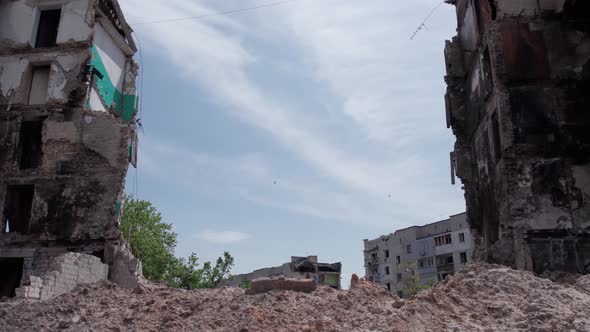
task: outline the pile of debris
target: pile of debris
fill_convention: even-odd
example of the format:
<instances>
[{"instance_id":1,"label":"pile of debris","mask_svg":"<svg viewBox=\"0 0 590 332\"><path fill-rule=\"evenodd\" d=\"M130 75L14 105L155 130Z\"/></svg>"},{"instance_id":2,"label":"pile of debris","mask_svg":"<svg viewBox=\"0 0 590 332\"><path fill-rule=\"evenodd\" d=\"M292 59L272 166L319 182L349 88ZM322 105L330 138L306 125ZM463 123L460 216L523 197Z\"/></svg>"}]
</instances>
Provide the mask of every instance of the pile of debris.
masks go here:
<instances>
[{"instance_id":1,"label":"pile of debris","mask_svg":"<svg viewBox=\"0 0 590 332\"><path fill-rule=\"evenodd\" d=\"M322 285L310 293L287 291L274 291L253 295L246 295L244 289L224 287L217 289L187 291L162 287L139 287L133 290L122 289L108 282L82 286L72 292L46 302L19 299L0 302L0 325L3 331L48 330L86 331L90 330L103 331L137 330L144 331L329 331L495 331L499 330L540 331L590 331L590 276L579 277L572 283L560 283L536 277L530 272L518 271L496 265L471 265L455 276L410 300L403 300L391 295L383 288L362 280L349 290L337 290Z\"/></svg>"}]
</instances>

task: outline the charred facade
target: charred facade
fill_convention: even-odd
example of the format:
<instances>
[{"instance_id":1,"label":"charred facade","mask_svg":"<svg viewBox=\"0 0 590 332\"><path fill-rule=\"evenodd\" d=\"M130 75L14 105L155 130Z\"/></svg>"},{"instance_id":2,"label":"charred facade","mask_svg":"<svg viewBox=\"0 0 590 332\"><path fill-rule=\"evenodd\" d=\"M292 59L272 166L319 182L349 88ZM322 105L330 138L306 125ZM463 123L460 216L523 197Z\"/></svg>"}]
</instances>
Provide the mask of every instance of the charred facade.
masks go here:
<instances>
[{"instance_id":1,"label":"charred facade","mask_svg":"<svg viewBox=\"0 0 590 332\"><path fill-rule=\"evenodd\" d=\"M477 247L476 258L541 273L545 270L561 270L583 273L590 271L590 2L581 0L446 0L456 7L459 34L446 44L447 88L446 100L447 126L451 127L457 140L451 156L453 172L462 180L467 206L468 221L475 231Z\"/></svg>"},{"instance_id":2,"label":"charred facade","mask_svg":"<svg viewBox=\"0 0 590 332\"><path fill-rule=\"evenodd\" d=\"M44 262L60 254L71 252L96 256L104 263L112 265L121 237L118 221L124 190L124 182L129 162L134 162L136 97L135 82L137 67L133 59L136 49L128 26L116 1L72 0L1 0L0 5L0 174L0 201L2 212L0 227L0 265L10 267L16 279L29 274L41 256ZM1 295L10 295L8 290Z\"/></svg>"}]
</instances>

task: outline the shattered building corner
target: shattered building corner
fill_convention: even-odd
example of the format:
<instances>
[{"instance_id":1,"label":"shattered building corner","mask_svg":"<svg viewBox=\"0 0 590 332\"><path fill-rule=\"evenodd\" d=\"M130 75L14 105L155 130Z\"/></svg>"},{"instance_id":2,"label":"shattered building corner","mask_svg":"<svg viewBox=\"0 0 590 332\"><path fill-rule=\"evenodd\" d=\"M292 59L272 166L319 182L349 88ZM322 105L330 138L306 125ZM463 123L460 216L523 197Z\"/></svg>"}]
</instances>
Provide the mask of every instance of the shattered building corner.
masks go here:
<instances>
[{"instance_id":1,"label":"shattered building corner","mask_svg":"<svg viewBox=\"0 0 590 332\"><path fill-rule=\"evenodd\" d=\"M459 34L445 45L447 94L445 98L448 127L452 129L457 141L451 156L452 172L462 180L465 192L468 220L476 236L477 256L480 260L503 264L540 273L546 270L558 270L586 274L590 272L590 86L590 2L581 0L446 0L456 7Z\"/></svg>"},{"instance_id":2,"label":"shattered building corner","mask_svg":"<svg viewBox=\"0 0 590 332\"><path fill-rule=\"evenodd\" d=\"M67 291L77 284L104 279L115 271L120 280L142 273L140 264L120 252L124 246L118 222L124 190L124 182L129 162L134 162L136 141L135 117L137 101L135 85L137 66L133 59L136 48L128 26L116 0L35 0L0 1L0 173L0 201L2 212L0 227L0 296L21 296L37 298L47 298ZM127 262L127 272L120 262L115 262L119 257Z\"/></svg>"}]
</instances>

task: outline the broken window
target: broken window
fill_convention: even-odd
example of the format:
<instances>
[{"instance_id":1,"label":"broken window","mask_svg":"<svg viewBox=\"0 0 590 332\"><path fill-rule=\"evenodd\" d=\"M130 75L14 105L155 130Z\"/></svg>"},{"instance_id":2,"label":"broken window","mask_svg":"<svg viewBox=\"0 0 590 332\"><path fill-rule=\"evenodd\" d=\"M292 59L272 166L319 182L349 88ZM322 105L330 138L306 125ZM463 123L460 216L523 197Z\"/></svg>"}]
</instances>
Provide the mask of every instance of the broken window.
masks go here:
<instances>
[{"instance_id":1,"label":"broken window","mask_svg":"<svg viewBox=\"0 0 590 332\"><path fill-rule=\"evenodd\" d=\"M401 257L400 256L396 256L396 263L399 264L401 263Z\"/></svg>"},{"instance_id":2,"label":"broken window","mask_svg":"<svg viewBox=\"0 0 590 332\"><path fill-rule=\"evenodd\" d=\"M466 252L461 252L460 255L460 262L463 264L467 263L467 256Z\"/></svg>"},{"instance_id":3,"label":"broken window","mask_svg":"<svg viewBox=\"0 0 590 332\"><path fill-rule=\"evenodd\" d=\"M385 250L385 257L388 258L389 258L389 250Z\"/></svg>"},{"instance_id":4,"label":"broken window","mask_svg":"<svg viewBox=\"0 0 590 332\"><path fill-rule=\"evenodd\" d=\"M502 151L501 140L501 134L500 127L498 119L497 112L495 112L492 117L492 137L494 156L496 162L498 162L501 158Z\"/></svg>"},{"instance_id":5,"label":"broken window","mask_svg":"<svg viewBox=\"0 0 590 332\"><path fill-rule=\"evenodd\" d=\"M47 99L49 78L50 74L50 66L46 65L41 66L37 66L33 67L32 72L32 76L29 89L28 102L29 105L45 104Z\"/></svg>"},{"instance_id":6,"label":"broken window","mask_svg":"<svg viewBox=\"0 0 590 332\"><path fill-rule=\"evenodd\" d=\"M0 274L0 298L5 297L14 297L16 288L20 287L20 283L22 276L23 271L24 259L22 258L0 258L0 271L2 271Z\"/></svg>"},{"instance_id":7,"label":"broken window","mask_svg":"<svg viewBox=\"0 0 590 332\"><path fill-rule=\"evenodd\" d=\"M42 156L42 135L43 121L32 121L28 122L22 122L20 127L18 148L19 164L19 168L22 170L38 167L40 165Z\"/></svg>"},{"instance_id":8,"label":"broken window","mask_svg":"<svg viewBox=\"0 0 590 332\"><path fill-rule=\"evenodd\" d=\"M27 234L29 229L30 219L34 193L34 186L9 186L7 189L2 219L2 233L9 233L16 232L22 234Z\"/></svg>"},{"instance_id":9,"label":"broken window","mask_svg":"<svg viewBox=\"0 0 590 332\"><path fill-rule=\"evenodd\" d=\"M406 250L408 254L411 254L412 253L412 249L411 244L409 244L406 246Z\"/></svg>"},{"instance_id":10,"label":"broken window","mask_svg":"<svg viewBox=\"0 0 590 332\"><path fill-rule=\"evenodd\" d=\"M386 283L387 290L390 291L391 291L391 284L390 283Z\"/></svg>"},{"instance_id":11,"label":"broken window","mask_svg":"<svg viewBox=\"0 0 590 332\"><path fill-rule=\"evenodd\" d=\"M385 268L385 274L388 275L390 274L390 268L391 267L387 266Z\"/></svg>"},{"instance_id":12,"label":"broken window","mask_svg":"<svg viewBox=\"0 0 590 332\"><path fill-rule=\"evenodd\" d=\"M61 14L61 9L53 9L49 10L43 10L40 12L39 19L37 35L35 46L35 48L52 47L56 45L58 30Z\"/></svg>"},{"instance_id":13,"label":"broken window","mask_svg":"<svg viewBox=\"0 0 590 332\"><path fill-rule=\"evenodd\" d=\"M435 242L435 246L440 246L450 244L452 243L451 234L445 234L447 235L438 236L434 238Z\"/></svg>"},{"instance_id":14,"label":"broken window","mask_svg":"<svg viewBox=\"0 0 590 332\"><path fill-rule=\"evenodd\" d=\"M464 243L465 241L465 234L463 233L459 233L459 242Z\"/></svg>"},{"instance_id":15,"label":"broken window","mask_svg":"<svg viewBox=\"0 0 590 332\"><path fill-rule=\"evenodd\" d=\"M453 256L452 254L448 254L444 255L436 256L436 262L437 266L443 265L452 264L454 263Z\"/></svg>"}]
</instances>

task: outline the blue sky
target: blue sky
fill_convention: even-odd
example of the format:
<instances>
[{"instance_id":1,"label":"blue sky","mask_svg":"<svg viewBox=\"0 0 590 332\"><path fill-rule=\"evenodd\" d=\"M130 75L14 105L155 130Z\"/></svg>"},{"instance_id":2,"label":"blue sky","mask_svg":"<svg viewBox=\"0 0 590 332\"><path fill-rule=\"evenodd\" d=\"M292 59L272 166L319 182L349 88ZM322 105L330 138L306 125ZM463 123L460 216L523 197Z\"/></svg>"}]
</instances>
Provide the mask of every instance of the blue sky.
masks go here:
<instances>
[{"instance_id":1,"label":"blue sky","mask_svg":"<svg viewBox=\"0 0 590 332\"><path fill-rule=\"evenodd\" d=\"M180 236L177 254L183 257L194 251L205 260L213 260L227 250L236 258L235 274L287 262L292 255L318 255L322 262L343 261L345 286L351 273L363 274L363 239L376 237L412 225L433 222L466 209L460 185L450 186L449 153L455 140L445 125L444 98L444 42L455 34L454 6L441 6L414 40L408 39L439 0L394 1L390 0L298 0L275 6L237 14L163 23L133 25L142 47L143 88L142 122L145 129L140 141L139 168L128 173L127 191L152 202ZM203 15L265 4L271 0L120 0L128 21L134 23Z\"/></svg>"}]
</instances>

